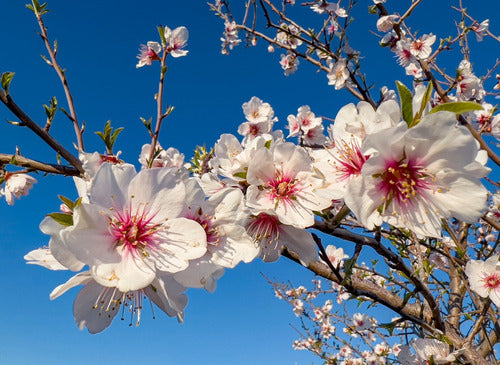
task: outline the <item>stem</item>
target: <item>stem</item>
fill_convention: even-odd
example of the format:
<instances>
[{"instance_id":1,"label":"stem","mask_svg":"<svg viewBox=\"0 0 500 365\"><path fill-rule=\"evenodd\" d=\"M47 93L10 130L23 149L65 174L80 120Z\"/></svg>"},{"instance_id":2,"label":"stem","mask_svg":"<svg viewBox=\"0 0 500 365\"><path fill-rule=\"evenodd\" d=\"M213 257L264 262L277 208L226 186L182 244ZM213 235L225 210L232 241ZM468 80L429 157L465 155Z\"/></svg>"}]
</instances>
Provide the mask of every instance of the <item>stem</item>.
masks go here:
<instances>
[{"instance_id":1,"label":"stem","mask_svg":"<svg viewBox=\"0 0 500 365\"><path fill-rule=\"evenodd\" d=\"M39 126L27 115L23 111L12 99L10 95L8 95L2 90L0 90L0 101L2 101L9 110L21 120L21 126L25 126L29 128L50 146L54 150L71 164L80 174L84 174L84 170L81 161L67 150L49 134Z\"/></svg>"},{"instance_id":2,"label":"stem","mask_svg":"<svg viewBox=\"0 0 500 365\"><path fill-rule=\"evenodd\" d=\"M155 154L156 146L160 132L161 126L163 119L167 116L163 112L163 108L162 106L163 102L164 80L166 72L166 58L168 54L167 48L164 43L163 47L163 51L164 50L161 61L161 67L160 78L157 96L157 117L154 135L153 135L151 144L151 148L149 157L148 161L152 162Z\"/></svg>"},{"instance_id":3,"label":"stem","mask_svg":"<svg viewBox=\"0 0 500 365\"><path fill-rule=\"evenodd\" d=\"M47 50L49 54L51 62L50 64L55 70L59 78L62 83L65 94L70 112L71 119L73 123L74 128L77 140L78 146L79 151L84 151L84 147L82 133L82 129L81 129L77 118L72 95L69 89L69 86L63 70L58 63L56 58L56 54L57 50L53 49L49 41L47 33L46 28L43 22L42 17L39 13L35 11L35 14L41 31L40 35L44 42Z\"/></svg>"},{"instance_id":4,"label":"stem","mask_svg":"<svg viewBox=\"0 0 500 365\"><path fill-rule=\"evenodd\" d=\"M39 171L67 176L80 176L80 171L73 167L53 164L51 164L30 159L19 155L3 154L0 153L0 165L5 165L10 164L12 165L25 167L31 171Z\"/></svg>"}]
</instances>

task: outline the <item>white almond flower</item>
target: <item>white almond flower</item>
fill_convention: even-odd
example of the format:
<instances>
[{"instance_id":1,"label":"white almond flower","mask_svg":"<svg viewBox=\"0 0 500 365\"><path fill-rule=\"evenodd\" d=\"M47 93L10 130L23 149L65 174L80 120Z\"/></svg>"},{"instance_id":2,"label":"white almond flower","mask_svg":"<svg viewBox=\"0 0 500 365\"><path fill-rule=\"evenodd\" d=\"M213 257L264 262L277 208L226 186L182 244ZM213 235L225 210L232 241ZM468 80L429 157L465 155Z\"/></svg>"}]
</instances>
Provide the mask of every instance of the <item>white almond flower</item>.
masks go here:
<instances>
[{"instance_id":1,"label":"white almond flower","mask_svg":"<svg viewBox=\"0 0 500 365\"><path fill-rule=\"evenodd\" d=\"M267 210L273 210L281 222L299 228L311 227L314 223L314 211L321 211L331 205L331 200L318 193L324 186L323 176L313 168L311 159L304 149L291 143L282 143L274 146L270 149L263 147L256 152L248 168L247 175L247 182L249 186L246 193L248 207L262 211Z\"/></svg>"},{"instance_id":2,"label":"white almond flower","mask_svg":"<svg viewBox=\"0 0 500 365\"><path fill-rule=\"evenodd\" d=\"M343 248L337 248L333 245L328 245L325 250L328 258L334 267L341 268L343 267L344 261L345 259L349 258L349 256L345 254Z\"/></svg>"},{"instance_id":3,"label":"white almond flower","mask_svg":"<svg viewBox=\"0 0 500 365\"><path fill-rule=\"evenodd\" d=\"M182 210L185 193L185 185L171 169L146 169L136 173L133 166L128 168L127 173L118 174L109 164L104 164L93 179L88 203L83 202L74 209L73 215L74 225L72 229L61 231L61 239L78 260L89 266L92 276L96 282L103 286L116 288L123 293L146 288L154 281L159 272L175 273L186 268L191 260L202 256L206 251L206 233L197 222L179 216Z\"/></svg>"},{"instance_id":4,"label":"white almond flower","mask_svg":"<svg viewBox=\"0 0 500 365\"><path fill-rule=\"evenodd\" d=\"M10 206L14 205L15 198L20 199L21 196L27 196L30 190L37 181L34 177L23 173L13 173L7 172L4 178L4 187L0 191L0 196L5 196L6 201Z\"/></svg>"},{"instance_id":5,"label":"white almond flower","mask_svg":"<svg viewBox=\"0 0 500 365\"><path fill-rule=\"evenodd\" d=\"M433 363L438 364L444 364L452 362L455 360L455 355L449 353L449 345L445 343L435 339L416 339L412 341L411 345L414 350L416 354L417 358L423 362L428 362L432 356Z\"/></svg>"},{"instance_id":6,"label":"white almond flower","mask_svg":"<svg viewBox=\"0 0 500 365\"><path fill-rule=\"evenodd\" d=\"M436 39L436 36L432 34L425 34L420 38L413 41L410 46L410 50L411 54L418 58L423 60L427 59L430 55L432 51L431 47L434 43Z\"/></svg>"},{"instance_id":7,"label":"white almond flower","mask_svg":"<svg viewBox=\"0 0 500 365\"><path fill-rule=\"evenodd\" d=\"M356 178L361 174L361 170L368 157L360 151L364 140L367 136L382 130L390 128L399 123L401 117L398 103L392 100L381 103L376 111L368 102L359 102L357 106L351 103L341 108L335 119L335 123L329 129L332 146L323 150L316 150L309 152L315 160L315 165L325 176L331 198L336 200L343 199L347 188L351 180Z\"/></svg>"},{"instance_id":8,"label":"white almond flower","mask_svg":"<svg viewBox=\"0 0 500 365\"><path fill-rule=\"evenodd\" d=\"M398 15L384 15L386 16L381 16L377 21L377 30L381 32L388 32L392 29L394 24L399 17Z\"/></svg>"},{"instance_id":9,"label":"white almond flower","mask_svg":"<svg viewBox=\"0 0 500 365\"><path fill-rule=\"evenodd\" d=\"M489 258L485 261L477 260L470 260L466 265L465 272L468 278L471 289L483 298L489 297L496 306L500 308L500 279L499 256L495 255Z\"/></svg>"},{"instance_id":10,"label":"white almond flower","mask_svg":"<svg viewBox=\"0 0 500 365\"><path fill-rule=\"evenodd\" d=\"M372 319L368 315L360 313L355 313L352 318L353 324L355 327L357 331L364 331L373 327Z\"/></svg>"},{"instance_id":11,"label":"white almond flower","mask_svg":"<svg viewBox=\"0 0 500 365\"><path fill-rule=\"evenodd\" d=\"M336 90L343 88L345 84L349 77L349 71L347 68L347 61L343 58L339 58L334 64L331 60L329 64L330 70L327 74L328 81L328 85L334 85Z\"/></svg>"},{"instance_id":12,"label":"white almond flower","mask_svg":"<svg viewBox=\"0 0 500 365\"><path fill-rule=\"evenodd\" d=\"M187 192L185 202L185 207L181 215L197 222L204 228L207 238L207 253L199 259L190 261L189 267L174 276L177 281L186 287L204 287L209 291L214 291L217 279L221 277L225 268L233 268L242 261L248 263L258 256L259 248L247 233L245 227L248 216L248 211L245 207L244 196L240 189L228 189L222 190L206 200L203 191L195 180L191 180L186 184Z\"/></svg>"},{"instance_id":13,"label":"white almond flower","mask_svg":"<svg viewBox=\"0 0 500 365\"><path fill-rule=\"evenodd\" d=\"M261 135L266 134L271 132L274 122L278 121L274 115L274 111L269 103L265 103L259 98L254 96L247 102L243 103L242 108L247 121L241 124L238 129L238 134L245 136L243 143L244 144Z\"/></svg>"},{"instance_id":14,"label":"white almond flower","mask_svg":"<svg viewBox=\"0 0 500 365\"><path fill-rule=\"evenodd\" d=\"M140 53L137 57L139 60L136 66L138 68L148 65L149 67L152 63L152 61L160 60L159 54L161 53L162 49L161 45L157 42L150 41L145 45L141 45L140 49Z\"/></svg>"},{"instance_id":15,"label":"white almond flower","mask_svg":"<svg viewBox=\"0 0 500 365\"><path fill-rule=\"evenodd\" d=\"M289 250L297 254L302 264L306 266L312 261L316 261L318 257L316 244L310 232L304 229L300 229L290 225L286 225L281 222L273 211L269 210L251 216L247 225L247 232L259 246L260 250L260 256L264 262L273 262L279 259L282 251L285 247Z\"/></svg>"},{"instance_id":16,"label":"white almond flower","mask_svg":"<svg viewBox=\"0 0 500 365\"><path fill-rule=\"evenodd\" d=\"M185 158L184 154L180 153L176 148L170 147L166 150L163 149L160 144L156 143L156 150L160 151L155 157L153 161L149 167L155 168L156 167L173 167L181 169L185 166ZM151 144L145 144L142 148L140 153L139 160L143 168L148 168L148 161L150 154L151 148Z\"/></svg>"},{"instance_id":17,"label":"white almond flower","mask_svg":"<svg viewBox=\"0 0 500 365\"><path fill-rule=\"evenodd\" d=\"M471 26L471 29L475 32L477 41L480 42L482 41L484 36L488 34L489 23L489 19L485 20L479 24L475 24Z\"/></svg>"},{"instance_id":18,"label":"white almond flower","mask_svg":"<svg viewBox=\"0 0 500 365\"><path fill-rule=\"evenodd\" d=\"M409 229L422 236L441 237L441 219L453 217L466 222L473 222L482 215L486 207L487 191L480 181L490 170L484 166L478 144L465 127L457 125L455 114L450 112L438 112L424 117L418 125L409 130L404 122L395 127L368 136L363 143L362 154L369 157L363 165L359 179L353 179L347 187L345 202L364 226L370 229L380 225L384 221L397 227Z\"/></svg>"},{"instance_id":19,"label":"white almond flower","mask_svg":"<svg viewBox=\"0 0 500 365\"><path fill-rule=\"evenodd\" d=\"M281 54L280 64L282 68L284 71L285 76L289 76L289 75L294 73L298 70L298 66L300 62L297 56L293 53L289 51L288 51L286 55L285 54Z\"/></svg>"},{"instance_id":20,"label":"white almond flower","mask_svg":"<svg viewBox=\"0 0 500 365\"><path fill-rule=\"evenodd\" d=\"M187 41L189 36L189 33L187 28L183 26L175 28L173 31L169 27L165 27L164 35L168 45L167 51L171 56L175 58L187 55L188 51L183 49L187 45Z\"/></svg>"},{"instance_id":21,"label":"white almond flower","mask_svg":"<svg viewBox=\"0 0 500 365\"><path fill-rule=\"evenodd\" d=\"M301 132L306 135L309 130L322 126L322 117L316 117L314 113L310 110L310 106L306 105L299 107L297 115L292 115L292 114L287 117L288 124L288 129L290 130L289 137L297 136Z\"/></svg>"}]
</instances>

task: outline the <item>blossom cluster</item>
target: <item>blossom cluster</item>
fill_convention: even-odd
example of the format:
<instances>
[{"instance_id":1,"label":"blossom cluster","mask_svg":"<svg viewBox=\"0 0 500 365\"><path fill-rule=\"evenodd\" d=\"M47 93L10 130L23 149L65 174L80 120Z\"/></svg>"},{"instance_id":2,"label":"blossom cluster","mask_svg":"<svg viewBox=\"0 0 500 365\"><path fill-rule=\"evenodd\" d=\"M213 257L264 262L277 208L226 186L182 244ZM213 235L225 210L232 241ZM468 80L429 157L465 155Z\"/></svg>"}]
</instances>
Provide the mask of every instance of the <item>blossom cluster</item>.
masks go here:
<instances>
[{"instance_id":1,"label":"blossom cluster","mask_svg":"<svg viewBox=\"0 0 500 365\"><path fill-rule=\"evenodd\" d=\"M74 314L80 328L86 327L92 332L99 332L109 325L121 306L127 307L139 322L144 295L169 315L182 320L186 299L185 288L203 288L213 292L224 270L259 257L268 263L277 260L285 248L297 255L304 266L319 259L314 238L306 228L315 226L315 213L331 209L334 201L343 201L362 225L369 229L387 223L397 227L408 228L419 235L441 237L441 219L455 217L471 222L481 215L485 207L487 194L479 179L487 173L477 145L467 131L456 125L453 113L442 112L426 115L417 126L410 128L402 121L398 104L390 99L375 109L367 103L349 104L340 110L333 124L328 127L328 144L323 134L322 121L306 106L299 107L298 114L288 116L290 136L300 136L304 146L287 142L282 131L272 129L277 119L271 106L255 97L242 105L246 120L237 128L243 139L230 134L223 134L215 145L205 173L191 175L183 155L173 148L164 150L159 146L152 162L148 162L152 145L144 145L139 160L142 167L138 173L133 165L103 157L97 153L80 155L87 173L85 178L74 178L80 198L74 203L66 203L60 213L49 215L39 227L50 236L49 248L35 251L45 259L39 259L33 251L26 258L50 269L80 270L87 268L53 291L50 298L55 298L74 286L85 285L75 300ZM346 256L340 248L328 247L326 253L333 265L340 268Z\"/></svg>"},{"instance_id":2,"label":"blossom cluster","mask_svg":"<svg viewBox=\"0 0 500 365\"><path fill-rule=\"evenodd\" d=\"M296 1L283 1L283 11L270 7L281 19L275 25L266 11L268 27L276 31L271 37L245 26L250 2L242 25L235 20L226 1L216 1L211 7L224 21L222 52L227 53L242 41L237 32L247 32L247 44L255 46L258 36L269 42L268 50L284 49L280 62L286 76L296 72L300 60L307 60L326 73L328 83L336 90L345 88L362 101L342 106L333 119L323 117L304 104L286 118L288 135L276 127L279 120L270 104L255 96L242 104L243 117L236 134L222 134L212 148L198 147L190 163L176 147L162 148L158 140L161 123L173 109L161 110L167 56L180 57L187 55L188 29L159 27L161 43L151 41L141 46L136 67L150 66L157 60L161 65L160 89L156 97L158 113L154 132L151 121L142 120L152 139L141 147L137 167L112 152L117 133L107 124L104 132L98 132L106 146L106 154L84 152L82 143L72 170L49 164L46 171L70 171L78 194L74 200L61 196L60 211L48 214L39 227L49 238L48 246L27 253L26 261L52 270L71 271L73 276L53 290L49 297L54 300L76 286L81 286L72 310L78 327L95 334L107 328L118 314L130 316L130 324L140 324L146 299L170 316L182 321L188 300L186 290L195 288L213 292L226 270L257 259L273 263L283 255L329 280L326 289L317 277L312 290L273 283L276 296L290 304L302 324L301 339L294 342L294 349L312 351L328 363L353 364L383 364L396 361L405 364L442 363L471 358L469 344L490 341L482 323L500 307L500 266L498 252L500 221L500 192L490 194L484 184L499 187L489 176L491 162L500 162L481 135L491 135L500 141L500 117L495 106L486 102L485 78L475 76L467 54L456 68L456 77L443 75L442 83L432 76L436 58L445 48L472 32L480 42L488 34L489 20L459 23L457 40L442 40L437 48L434 33L419 35L402 23L413 7L404 15L387 13L382 0L374 0L371 10L380 13L375 27L382 33L380 45L389 49L414 82L411 90L397 81L398 93L383 86L379 102L373 99L360 70L361 56L349 46L345 31L352 20L349 7L322 0L306 3L308 10L326 18L318 34L290 20L284 11ZM12 172L1 166L1 196L10 206L38 181L29 175L40 163L22 161L29 168ZM368 310L377 300L400 315L385 324L373 317ZM323 245L323 234L353 242L353 246ZM8 95L8 75L2 74L2 87ZM365 248L376 250L377 258L368 257ZM448 336L450 327L465 332ZM353 311L352 301L358 300L359 308ZM7 164L17 165L16 155Z\"/></svg>"}]
</instances>

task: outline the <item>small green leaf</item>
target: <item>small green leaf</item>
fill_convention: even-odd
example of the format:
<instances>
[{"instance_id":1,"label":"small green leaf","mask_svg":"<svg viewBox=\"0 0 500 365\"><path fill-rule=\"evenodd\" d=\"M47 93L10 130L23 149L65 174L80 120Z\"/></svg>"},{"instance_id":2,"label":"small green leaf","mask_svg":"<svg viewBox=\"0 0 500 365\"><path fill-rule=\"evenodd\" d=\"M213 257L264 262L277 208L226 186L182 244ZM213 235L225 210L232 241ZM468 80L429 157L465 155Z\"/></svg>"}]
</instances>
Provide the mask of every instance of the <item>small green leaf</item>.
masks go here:
<instances>
[{"instance_id":1,"label":"small green leaf","mask_svg":"<svg viewBox=\"0 0 500 365\"><path fill-rule=\"evenodd\" d=\"M357 259L357 257L352 257L354 258L349 259L344 262L344 269L345 273L344 278L341 284L342 285L344 285L350 282L350 279L353 273L353 269L356 263Z\"/></svg>"},{"instance_id":2,"label":"small green leaf","mask_svg":"<svg viewBox=\"0 0 500 365\"><path fill-rule=\"evenodd\" d=\"M242 172L238 172L232 175L235 177L241 178L246 180L247 176L247 172L246 171Z\"/></svg>"},{"instance_id":3,"label":"small green leaf","mask_svg":"<svg viewBox=\"0 0 500 365\"><path fill-rule=\"evenodd\" d=\"M373 6L369 6L368 9L369 14L374 14L374 15L378 14L378 10L376 5L371 5Z\"/></svg>"},{"instance_id":4,"label":"small green leaf","mask_svg":"<svg viewBox=\"0 0 500 365\"><path fill-rule=\"evenodd\" d=\"M162 45L165 47L167 43L165 36L165 27L160 25L160 26L157 27L158 33L159 33Z\"/></svg>"},{"instance_id":5,"label":"small green leaf","mask_svg":"<svg viewBox=\"0 0 500 365\"><path fill-rule=\"evenodd\" d=\"M46 215L50 217L53 219L58 223L65 226L72 226L73 224L73 217L71 214L57 213L51 213Z\"/></svg>"},{"instance_id":6,"label":"small green leaf","mask_svg":"<svg viewBox=\"0 0 500 365\"><path fill-rule=\"evenodd\" d=\"M413 97L412 93L405 85L398 81L396 83L401 103L401 108L403 120L410 126L413 121L413 112L412 101Z\"/></svg>"},{"instance_id":7,"label":"small green leaf","mask_svg":"<svg viewBox=\"0 0 500 365\"><path fill-rule=\"evenodd\" d=\"M108 120L105 125L104 130L103 132L98 132L100 131L95 132L103 141L106 147L108 154L113 155L113 147L117 137L118 137L119 133L125 128L122 127L117 129L113 131L113 129L111 126L111 121Z\"/></svg>"},{"instance_id":8,"label":"small green leaf","mask_svg":"<svg viewBox=\"0 0 500 365\"><path fill-rule=\"evenodd\" d=\"M422 98L422 101L419 110L415 115L412 122L409 126L410 128L416 126L420 121L422 117L422 115L428 102L430 101L433 89L433 86L431 82L429 82L425 92Z\"/></svg>"},{"instance_id":9,"label":"small green leaf","mask_svg":"<svg viewBox=\"0 0 500 365\"><path fill-rule=\"evenodd\" d=\"M72 122L73 120L73 119L69 113L63 108L61 107L60 109L63 114L65 114Z\"/></svg>"},{"instance_id":10,"label":"small green leaf","mask_svg":"<svg viewBox=\"0 0 500 365\"><path fill-rule=\"evenodd\" d=\"M8 95L8 90L11 82L15 74L14 72L3 72L1 76L1 83L2 87Z\"/></svg>"},{"instance_id":11,"label":"small green leaf","mask_svg":"<svg viewBox=\"0 0 500 365\"><path fill-rule=\"evenodd\" d=\"M433 108L430 112L430 114L435 113L441 111L449 111L454 113L458 115L468 112L478 110L483 110L483 108L480 104L473 102L469 102L453 102L441 104Z\"/></svg>"},{"instance_id":12,"label":"small green leaf","mask_svg":"<svg viewBox=\"0 0 500 365\"><path fill-rule=\"evenodd\" d=\"M58 198L72 211L73 211L76 205L76 203L72 201L68 198L65 197L61 195L58 195Z\"/></svg>"}]
</instances>

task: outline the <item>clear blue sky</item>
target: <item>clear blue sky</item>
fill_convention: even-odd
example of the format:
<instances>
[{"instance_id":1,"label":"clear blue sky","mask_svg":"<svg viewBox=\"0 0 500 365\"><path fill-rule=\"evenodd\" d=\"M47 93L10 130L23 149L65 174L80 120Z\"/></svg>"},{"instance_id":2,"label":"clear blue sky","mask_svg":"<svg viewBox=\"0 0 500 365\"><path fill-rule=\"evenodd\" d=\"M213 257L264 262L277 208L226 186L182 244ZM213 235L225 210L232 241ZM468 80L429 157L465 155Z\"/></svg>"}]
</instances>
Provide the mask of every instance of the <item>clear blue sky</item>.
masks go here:
<instances>
[{"instance_id":1,"label":"clear blue sky","mask_svg":"<svg viewBox=\"0 0 500 365\"><path fill-rule=\"evenodd\" d=\"M166 101L177 108L165 123L160 140L163 147L175 146L190 158L195 145L212 145L222 133L234 133L244 118L240 105L255 95L272 105L280 121L277 128L284 128L287 115L296 113L298 107L308 104L316 114L333 118L341 106L356 101L346 91L336 92L328 86L325 73L318 74L303 62L297 74L285 78L278 63L280 51L269 56L262 41L253 49L238 48L229 56L220 55L220 39L223 29L223 23L210 13L205 1L142 0L78 1L51 0L48 5L51 11L45 18L51 38L59 41L59 60L66 72L76 103L77 115L88 124L85 138L87 151L105 150L93 132L102 129L107 120L125 128L115 148L123 151L122 158L136 165L141 146L150 140L138 117L154 116L158 67L135 69L137 51L140 44L157 39L156 25L186 26L190 32L188 57L169 60L166 82ZM292 350L291 343L298 337L289 324L299 325L287 304L275 298L272 289L261 275L308 286L312 277L305 269L285 260L265 265L259 260L226 272L213 295L201 290L188 290L189 302L182 325L156 310L156 321L146 309L140 328L129 328L117 318L109 329L97 336L78 330L73 320L72 306L77 290L72 290L53 302L48 299L50 291L70 277L70 272L52 272L40 267L26 265L22 257L29 251L48 243L48 238L38 230L38 225L47 213L58 210L57 194L75 198L74 184L68 179L42 176L30 195L10 207L1 200L0 271L3 312L0 316L0 364L102 364L111 362L125 364L141 361L154 364L309 364L317 360L306 352ZM25 8L22 1L4 1L1 10L0 72L11 71L16 73L11 89L12 96L29 115L43 125L45 118L41 105L56 95L62 107L67 107L56 74L38 56L46 52L36 32L37 26L33 14ZM361 27L351 42L352 46L363 51L365 70L371 83L393 87L396 77L410 86L411 82L395 64L392 53L377 48L376 37L368 32L368 28L375 29L376 16L368 16L365 4L360 4L355 16ZM54 153L27 130L2 122L14 117L0 105L0 153L14 153L17 145L26 157L54 162ZM415 14L423 21L413 27L424 33L431 31L443 37L454 30L453 20L434 22L425 10L442 15L446 8L441 2L424 1L424 7ZM61 113L54 123L52 134L71 150L73 140L72 127ZM471 12L481 20L500 12L497 1L489 1L489 5ZM473 58L477 73L481 75L489 65ZM498 56L498 44L492 44L490 60ZM311 11L299 8L307 14L303 21L315 19ZM458 58L451 57L450 70L458 64ZM494 22L491 29L498 34L500 28Z\"/></svg>"}]
</instances>

